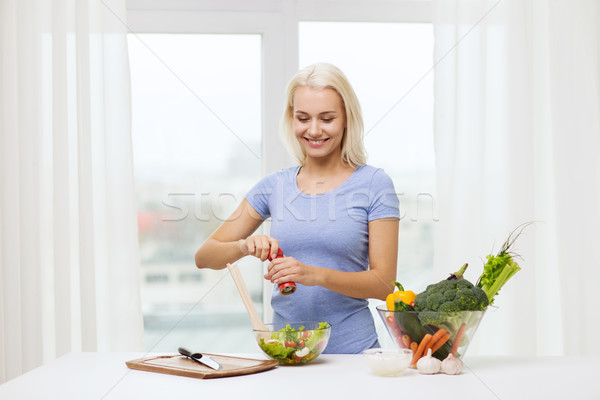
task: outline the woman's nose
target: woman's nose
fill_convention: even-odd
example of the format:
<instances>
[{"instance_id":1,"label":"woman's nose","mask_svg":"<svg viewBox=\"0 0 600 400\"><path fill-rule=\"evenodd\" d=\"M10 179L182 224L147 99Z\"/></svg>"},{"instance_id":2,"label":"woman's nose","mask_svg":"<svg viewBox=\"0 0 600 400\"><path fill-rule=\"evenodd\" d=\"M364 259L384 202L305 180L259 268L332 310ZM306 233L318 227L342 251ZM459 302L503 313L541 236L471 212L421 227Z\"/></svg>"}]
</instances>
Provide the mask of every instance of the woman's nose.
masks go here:
<instances>
[{"instance_id":1,"label":"woman's nose","mask_svg":"<svg viewBox=\"0 0 600 400\"><path fill-rule=\"evenodd\" d=\"M316 119L314 119L310 124L308 131L308 134L313 137L316 137L320 136L320 128Z\"/></svg>"}]
</instances>

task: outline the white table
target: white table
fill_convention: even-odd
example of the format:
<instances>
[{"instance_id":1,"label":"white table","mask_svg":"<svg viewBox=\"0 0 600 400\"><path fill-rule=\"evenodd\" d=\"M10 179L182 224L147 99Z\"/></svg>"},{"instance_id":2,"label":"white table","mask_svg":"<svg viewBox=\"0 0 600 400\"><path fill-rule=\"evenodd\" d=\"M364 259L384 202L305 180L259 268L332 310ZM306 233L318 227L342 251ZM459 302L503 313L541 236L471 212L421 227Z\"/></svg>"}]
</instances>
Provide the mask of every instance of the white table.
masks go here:
<instances>
[{"instance_id":1,"label":"white table","mask_svg":"<svg viewBox=\"0 0 600 400\"><path fill-rule=\"evenodd\" d=\"M108 399L193 399L197 400L248 399L319 399L366 399L396 400L497 399L505 400L522 399L600 399L600 357L507 358L475 357L465 359L465 370L459 376L435 375L421 375L411 369L396 377L380 377L372 374L360 355L323 355L309 365L298 367L277 367L271 370L249 375L214 379L197 379L127 369L125 361L148 356L140 353L71 353L12 380L0 385L0 400L35 399ZM260 354L239 354L238 356L263 359Z\"/></svg>"}]
</instances>

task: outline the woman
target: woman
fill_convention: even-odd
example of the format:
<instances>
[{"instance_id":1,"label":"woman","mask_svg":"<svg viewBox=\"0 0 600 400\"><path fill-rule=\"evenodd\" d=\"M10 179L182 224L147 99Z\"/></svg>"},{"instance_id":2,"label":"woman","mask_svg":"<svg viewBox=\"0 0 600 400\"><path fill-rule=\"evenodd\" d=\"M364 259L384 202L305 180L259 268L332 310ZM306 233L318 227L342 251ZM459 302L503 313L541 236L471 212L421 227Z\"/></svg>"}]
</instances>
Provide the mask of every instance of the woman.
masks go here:
<instances>
[{"instance_id":1,"label":"woman","mask_svg":"<svg viewBox=\"0 0 600 400\"><path fill-rule=\"evenodd\" d=\"M326 353L356 353L379 345L372 315L368 307L368 298L384 299L393 289L391 282L395 279L399 220L398 199L391 180L384 171L367 165L363 141L363 124L359 102L344 74L337 68L329 64L320 63L301 69L288 84L282 127L286 144L299 161L299 166L288 168L267 176L251 189L232 216L213 233L196 253L195 261L199 268L220 269L246 255L254 256L263 261L272 258L264 277L275 284L271 302L274 312L274 322L311 321L325 321L333 325ZM297 291L291 295L282 296L276 286L289 280L297 283ZM270 235L252 235L269 216L271 220ZM280 247L286 257L275 258Z\"/></svg>"}]
</instances>

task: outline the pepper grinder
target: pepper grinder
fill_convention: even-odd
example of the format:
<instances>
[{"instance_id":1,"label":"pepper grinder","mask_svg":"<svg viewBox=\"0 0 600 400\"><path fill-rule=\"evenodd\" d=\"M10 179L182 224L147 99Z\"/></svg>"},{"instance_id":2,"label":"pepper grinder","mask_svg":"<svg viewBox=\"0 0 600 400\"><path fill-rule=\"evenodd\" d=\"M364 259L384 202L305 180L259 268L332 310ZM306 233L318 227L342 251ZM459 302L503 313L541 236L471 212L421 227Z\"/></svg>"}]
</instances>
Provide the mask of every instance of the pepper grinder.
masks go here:
<instances>
[{"instance_id":1,"label":"pepper grinder","mask_svg":"<svg viewBox=\"0 0 600 400\"><path fill-rule=\"evenodd\" d=\"M295 282L285 282L278 285L279 290L281 295L289 295L295 292L296 288L296 286ZM275 258L280 258L284 257L283 251L279 247L277 254ZM270 254L267 260L271 261L273 260Z\"/></svg>"}]
</instances>

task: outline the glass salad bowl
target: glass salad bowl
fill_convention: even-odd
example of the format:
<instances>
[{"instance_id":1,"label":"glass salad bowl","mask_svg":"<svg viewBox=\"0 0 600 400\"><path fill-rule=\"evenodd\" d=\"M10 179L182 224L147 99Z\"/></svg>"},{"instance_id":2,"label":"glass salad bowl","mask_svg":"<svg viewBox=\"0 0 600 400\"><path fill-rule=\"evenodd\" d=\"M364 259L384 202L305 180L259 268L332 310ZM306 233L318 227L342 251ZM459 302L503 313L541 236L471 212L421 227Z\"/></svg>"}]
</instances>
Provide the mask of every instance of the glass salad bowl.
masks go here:
<instances>
[{"instance_id":1,"label":"glass salad bowl","mask_svg":"<svg viewBox=\"0 0 600 400\"><path fill-rule=\"evenodd\" d=\"M266 330L253 330L255 337L260 348L269 358L279 361L279 365L303 365L308 363L317 358L323 351L327 345L332 327L327 322L309 322L298 322L266 324Z\"/></svg>"},{"instance_id":2,"label":"glass salad bowl","mask_svg":"<svg viewBox=\"0 0 600 400\"><path fill-rule=\"evenodd\" d=\"M375 308L383 321L390 336L399 349L411 349L415 355L413 361L427 354L427 348L431 348L433 356L441 360L445 359L451 352L458 359L464 356L486 310L478 311L436 312L432 311L388 311L386 305L382 305Z\"/></svg>"}]
</instances>

